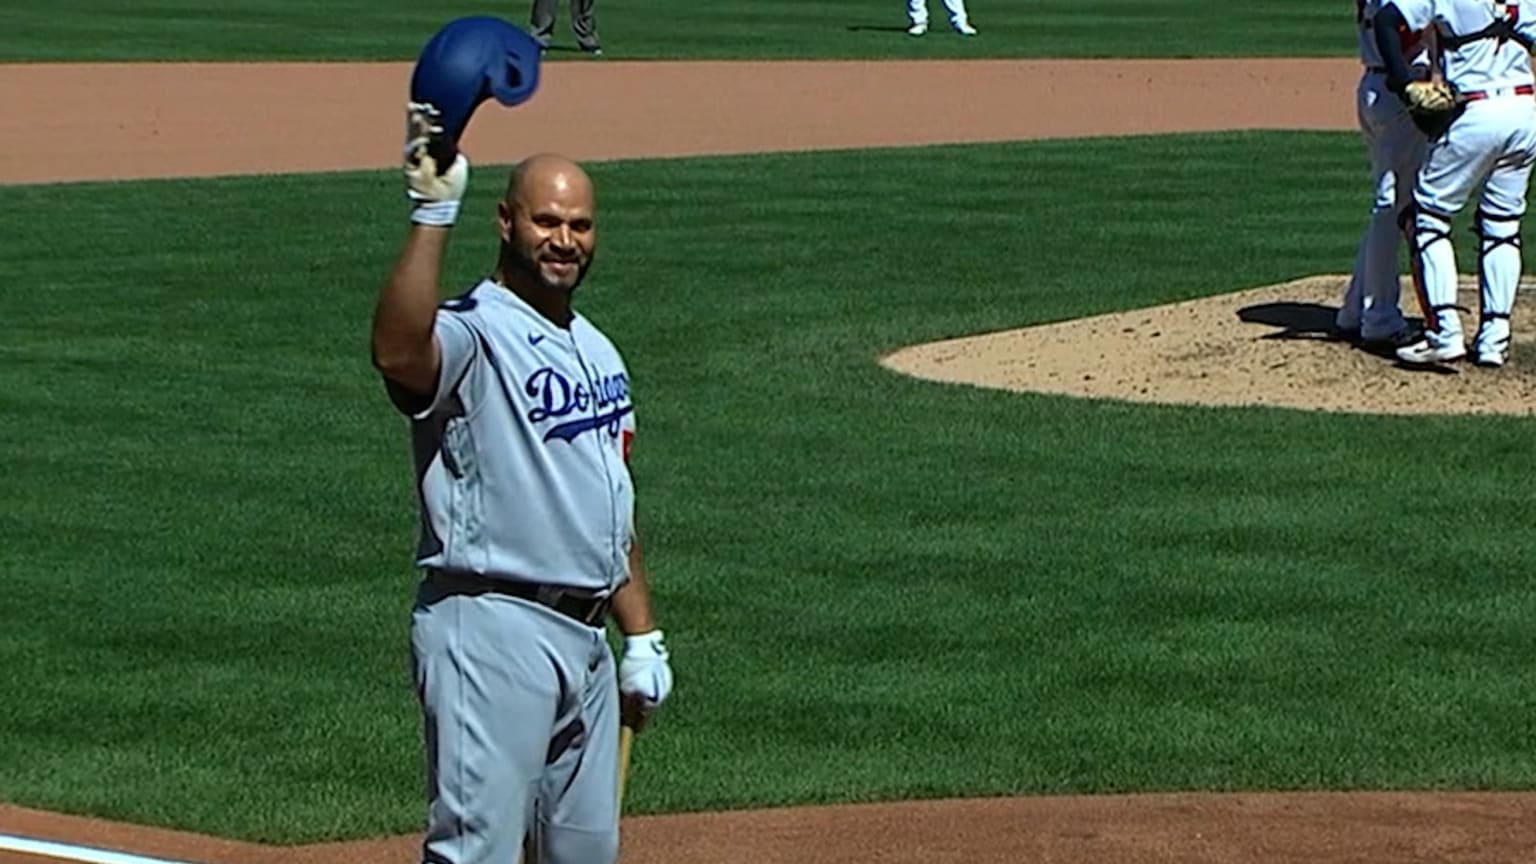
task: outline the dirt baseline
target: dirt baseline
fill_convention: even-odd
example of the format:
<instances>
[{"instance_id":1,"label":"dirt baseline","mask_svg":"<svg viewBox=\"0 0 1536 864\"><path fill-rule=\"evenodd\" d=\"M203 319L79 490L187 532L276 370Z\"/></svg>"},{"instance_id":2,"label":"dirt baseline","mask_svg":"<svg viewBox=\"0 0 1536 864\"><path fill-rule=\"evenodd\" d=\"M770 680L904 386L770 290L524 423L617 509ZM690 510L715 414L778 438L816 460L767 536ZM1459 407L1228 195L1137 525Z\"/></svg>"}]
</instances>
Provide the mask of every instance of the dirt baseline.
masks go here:
<instances>
[{"instance_id":1,"label":"dirt baseline","mask_svg":"<svg viewBox=\"0 0 1536 864\"><path fill-rule=\"evenodd\" d=\"M1530 795L1492 793L1169 794L945 800L626 818L623 828L624 864L939 864L1251 864L1528 864L1536 844L1536 804ZM244 864L416 864L420 851L414 836L300 847L271 847L0 806L3 830L77 843L91 842L174 860ZM0 864L38 864L2 853Z\"/></svg>"},{"instance_id":2,"label":"dirt baseline","mask_svg":"<svg viewBox=\"0 0 1536 864\"><path fill-rule=\"evenodd\" d=\"M586 160L1230 129L1353 129L1357 64L1347 60L1156 60L788 63L550 63L539 96L518 111L481 110L464 144L477 163L506 162L549 148ZM930 862L1077 864L1526 864L1536 858L1536 794L1378 793L1133 795L936 801L628 818L623 825L626 864L829 864L833 862ZM397 160L408 64L0 64L0 141L10 157L0 168L0 184L393 167ZM1434 386L1448 409L1498 410L1489 377L1465 376L1452 385L1390 369L1379 359L1307 337L1339 295L1338 277L1323 277L1186 304L908 349L884 360L889 367L937 380L1127 399L1148 398L1380 411L1426 401L1404 390ZM416 836L282 848L0 805L0 864L30 864L70 858L66 845L47 858L13 851L24 837L206 864L407 864L418 860ZM1498 381L1526 403L1530 381L1506 369ZM1080 336L1124 336L1111 348L1084 353ZM1115 364L1119 355L1141 364L1142 378Z\"/></svg>"}]
</instances>

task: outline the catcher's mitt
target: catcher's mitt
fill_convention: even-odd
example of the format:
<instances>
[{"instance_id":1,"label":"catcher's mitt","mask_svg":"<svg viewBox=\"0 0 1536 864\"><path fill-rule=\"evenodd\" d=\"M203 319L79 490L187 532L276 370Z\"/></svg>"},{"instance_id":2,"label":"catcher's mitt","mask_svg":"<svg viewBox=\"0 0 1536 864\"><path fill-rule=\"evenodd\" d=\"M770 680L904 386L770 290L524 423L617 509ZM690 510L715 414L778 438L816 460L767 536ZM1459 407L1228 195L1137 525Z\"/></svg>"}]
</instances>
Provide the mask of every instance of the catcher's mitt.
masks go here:
<instances>
[{"instance_id":1,"label":"catcher's mitt","mask_svg":"<svg viewBox=\"0 0 1536 864\"><path fill-rule=\"evenodd\" d=\"M1443 80L1411 81L1405 87L1402 95L1412 120L1419 129L1432 139L1443 133L1462 111L1467 101L1453 85Z\"/></svg>"}]
</instances>

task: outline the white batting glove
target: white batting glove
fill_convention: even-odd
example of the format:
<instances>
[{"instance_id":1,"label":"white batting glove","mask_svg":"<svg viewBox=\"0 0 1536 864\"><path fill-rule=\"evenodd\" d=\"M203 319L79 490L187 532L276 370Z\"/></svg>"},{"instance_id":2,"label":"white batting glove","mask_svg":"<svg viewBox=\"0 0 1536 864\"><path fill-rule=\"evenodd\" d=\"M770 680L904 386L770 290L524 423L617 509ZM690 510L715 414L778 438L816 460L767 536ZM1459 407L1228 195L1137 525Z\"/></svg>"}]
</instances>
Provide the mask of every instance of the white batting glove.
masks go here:
<instances>
[{"instance_id":1,"label":"white batting glove","mask_svg":"<svg viewBox=\"0 0 1536 864\"><path fill-rule=\"evenodd\" d=\"M456 154L453 164L440 175L436 161L430 154L427 146L440 138L444 131L440 123L440 113L432 104L408 102L406 141L404 149L404 175L407 197L412 202L411 221L418 224L442 227L452 226L456 221L462 198L467 188L469 169L468 159L461 153Z\"/></svg>"},{"instance_id":2,"label":"white batting glove","mask_svg":"<svg viewBox=\"0 0 1536 864\"><path fill-rule=\"evenodd\" d=\"M647 633L625 637L619 671L619 687L621 694L634 703L643 716L655 710L667 697L672 689L673 675L668 662L669 656L662 631L654 630Z\"/></svg>"}]
</instances>

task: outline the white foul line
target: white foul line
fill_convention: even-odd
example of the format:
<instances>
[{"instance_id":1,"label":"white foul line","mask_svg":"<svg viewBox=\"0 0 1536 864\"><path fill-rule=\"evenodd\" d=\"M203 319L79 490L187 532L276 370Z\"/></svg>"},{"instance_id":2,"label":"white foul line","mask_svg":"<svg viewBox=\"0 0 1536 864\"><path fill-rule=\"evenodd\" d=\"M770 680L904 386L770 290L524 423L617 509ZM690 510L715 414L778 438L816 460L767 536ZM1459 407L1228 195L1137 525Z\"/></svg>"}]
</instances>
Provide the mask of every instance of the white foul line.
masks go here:
<instances>
[{"instance_id":1,"label":"white foul line","mask_svg":"<svg viewBox=\"0 0 1536 864\"><path fill-rule=\"evenodd\" d=\"M188 863L61 843L37 840L0 833L0 849L39 856L56 858L92 864L184 864Z\"/></svg>"}]
</instances>

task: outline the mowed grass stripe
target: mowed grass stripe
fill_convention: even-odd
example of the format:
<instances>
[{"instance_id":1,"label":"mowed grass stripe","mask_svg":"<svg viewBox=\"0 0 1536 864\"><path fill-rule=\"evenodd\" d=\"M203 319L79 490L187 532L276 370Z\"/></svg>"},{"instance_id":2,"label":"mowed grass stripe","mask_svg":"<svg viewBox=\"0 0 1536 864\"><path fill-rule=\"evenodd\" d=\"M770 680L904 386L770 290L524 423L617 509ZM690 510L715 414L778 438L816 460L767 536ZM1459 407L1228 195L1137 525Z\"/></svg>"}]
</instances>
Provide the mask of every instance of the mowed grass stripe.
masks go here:
<instances>
[{"instance_id":1,"label":"mowed grass stripe","mask_svg":"<svg viewBox=\"0 0 1536 864\"><path fill-rule=\"evenodd\" d=\"M1531 507L1518 482L1533 452L1528 421L1139 406L944 386L887 373L875 359L899 345L1186 299L1350 266L1368 195L1360 147L1352 135L1259 133L599 164L602 251L579 303L626 351L639 399L639 513L679 679L675 700L636 747L633 812L941 795L1202 788L1531 787L1532 652ZM3 222L9 291L0 294L0 491L7 601L0 613L0 799L262 840L298 841L416 829L420 821L420 755L406 647L414 521L405 433L367 364L367 325L376 293L406 228L397 177L384 173L16 188ZM456 294L495 256L490 216L505 170L478 165L444 289Z\"/></svg>"},{"instance_id":2,"label":"mowed grass stripe","mask_svg":"<svg viewBox=\"0 0 1536 864\"><path fill-rule=\"evenodd\" d=\"M1057 57L1347 56L1356 50L1352 9L1329 0L1301 0L1233 9L1203 0L1112 0L1087 7L1072 0L971 3L970 16L982 35L968 40L951 32L941 3L931 0L932 31L921 40L907 36L905 7L889 0L714 0L685 12L639 3L599 3L598 24L607 57L614 59L735 59ZM179 0L126 4L112 0L74 0L66 7L13 3L0 30L0 61L205 60L411 60L437 27L458 16L491 14L528 26L528 3L492 7L467 0L443 0L426 6L395 0L330 0L322 4L292 0L223 0L212 15L206 3ZM577 58L567 7L561 3L551 62Z\"/></svg>"}]
</instances>

